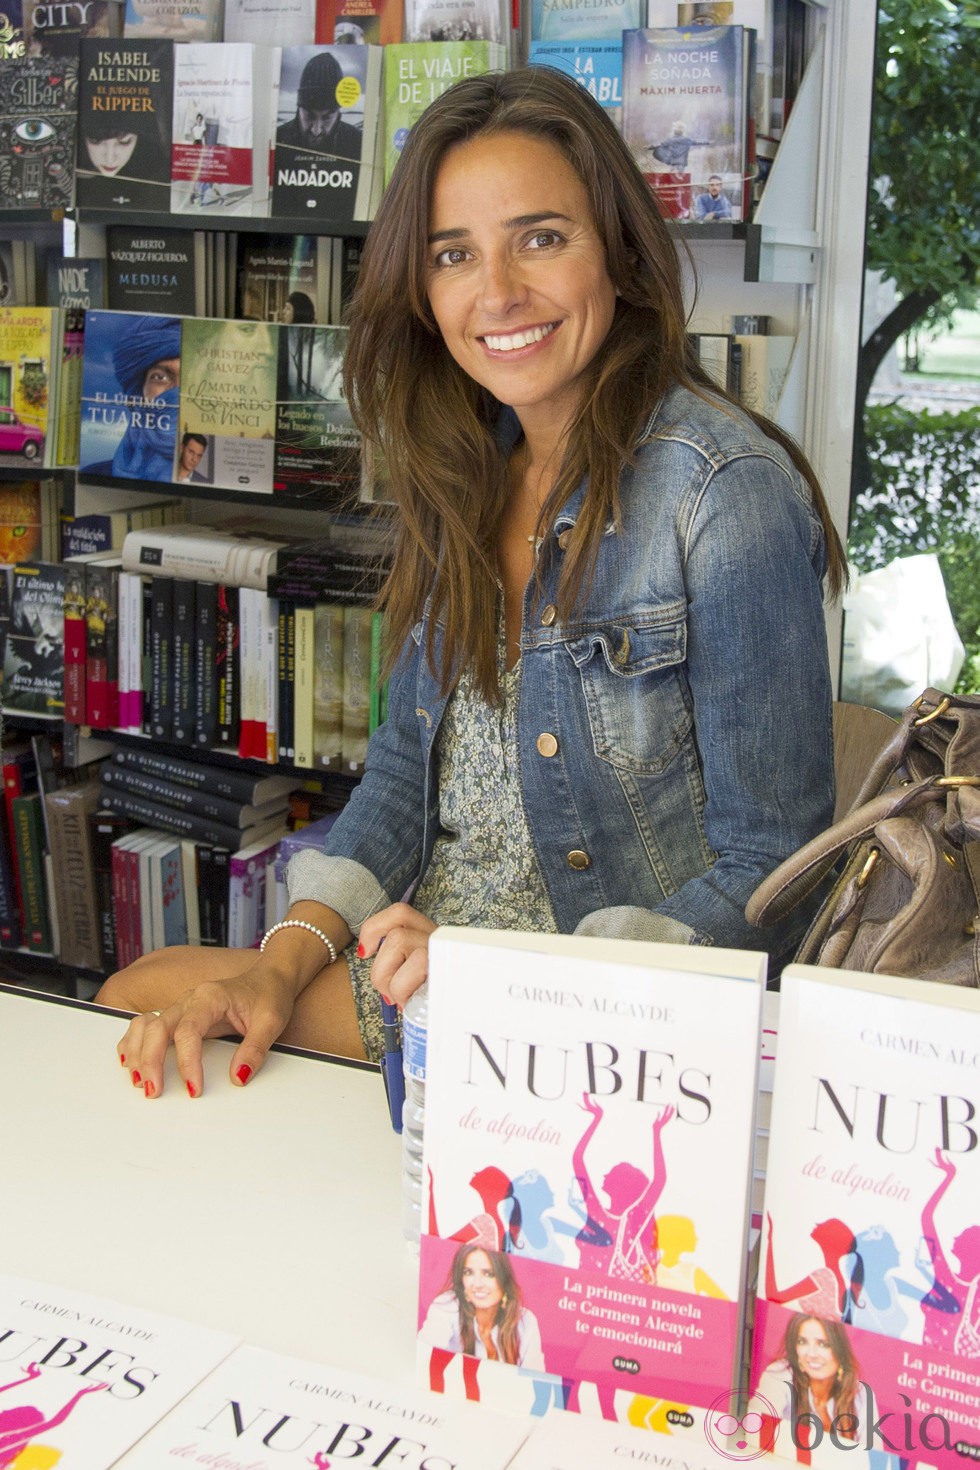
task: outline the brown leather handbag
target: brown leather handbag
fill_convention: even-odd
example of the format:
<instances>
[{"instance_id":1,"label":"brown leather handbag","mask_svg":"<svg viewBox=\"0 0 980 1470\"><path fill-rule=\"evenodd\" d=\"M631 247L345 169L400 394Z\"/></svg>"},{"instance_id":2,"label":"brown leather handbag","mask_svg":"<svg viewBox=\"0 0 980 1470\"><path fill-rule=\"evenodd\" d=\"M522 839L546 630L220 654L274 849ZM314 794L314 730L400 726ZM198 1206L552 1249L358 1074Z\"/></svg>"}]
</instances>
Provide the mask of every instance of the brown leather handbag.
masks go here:
<instances>
[{"instance_id":1,"label":"brown leather handbag","mask_svg":"<svg viewBox=\"0 0 980 1470\"><path fill-rule=\"evenodd\" d=\"M815 888L843 856L844 862L794 958L800 962L851 970L917 977L952 984L980 986L980 696L953 696L929 687L904 713L893 736L873 764L849 812L786 860L756 889L745 909L749 922L765 926L781 918Z\"/></svg>"}]
</instances>

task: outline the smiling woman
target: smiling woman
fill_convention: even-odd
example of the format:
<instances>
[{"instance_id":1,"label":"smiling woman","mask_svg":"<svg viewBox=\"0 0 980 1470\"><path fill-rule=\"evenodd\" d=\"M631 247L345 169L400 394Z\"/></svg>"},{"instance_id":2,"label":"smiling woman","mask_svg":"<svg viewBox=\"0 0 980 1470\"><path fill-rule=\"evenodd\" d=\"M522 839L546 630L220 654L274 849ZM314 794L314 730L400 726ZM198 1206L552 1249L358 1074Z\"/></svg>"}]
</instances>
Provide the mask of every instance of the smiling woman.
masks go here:
<instances>
[{"instance_id":1,"label":"smiling woman","mask_svg":"<svg viewBox=\"0 0 980 1470\"><path fill-rule=\"evenodd\" d=\"M383 596L390 631L388 719L372 738L364 777L320 850L296 855L286 874L292 907L260 952L161 950L107 983L102 999L140 1012L119 1048L135 1080L156 1096L169 1041L192 1096L202 1089L201 1036L234 1029L245 1035L230 1065L239 1083L252 1077L274 1038L376 1057L382 1041L377 989L401 1005L426 977L429 935L440 922L769 949L778 960L792 947L803 913L762 934L743 917L746 898L781 859L826 825L833 807L830 693L821 582L838 587L844 563L819 487L801 452L772 424L743 410L709 381L688 344L678 255L648 186L607 114L575 82L544 66L468 79L447 90L414 125L367 240L351 312L344 388L360 431L387 463L398 516L394 565Z\"/></svg>"}]
</instances>

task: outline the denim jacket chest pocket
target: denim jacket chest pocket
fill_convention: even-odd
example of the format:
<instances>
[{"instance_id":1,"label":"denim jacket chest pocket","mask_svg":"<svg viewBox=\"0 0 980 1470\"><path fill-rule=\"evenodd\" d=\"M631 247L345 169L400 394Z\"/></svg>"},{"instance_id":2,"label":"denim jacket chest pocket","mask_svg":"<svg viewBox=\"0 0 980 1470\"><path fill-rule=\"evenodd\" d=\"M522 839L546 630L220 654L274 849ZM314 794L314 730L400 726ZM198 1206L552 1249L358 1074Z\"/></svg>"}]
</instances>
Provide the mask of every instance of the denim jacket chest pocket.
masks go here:
<instances>
[{"instance_id":1,"label":"denim jacket chest pocket","mask_svg":"<svg viewBox=\"0 0 980 1470\"><path fill-rule=\"evenodd\" d=\"M655 609L650 609L606 623L585 627L568 640L567 649L579 673L596 756L616 767L640 774L656 775L665 770L690 737L693 721L692 703L685 670L687 628L685 604L678 602Z\"/></svg>"}]
</instances>

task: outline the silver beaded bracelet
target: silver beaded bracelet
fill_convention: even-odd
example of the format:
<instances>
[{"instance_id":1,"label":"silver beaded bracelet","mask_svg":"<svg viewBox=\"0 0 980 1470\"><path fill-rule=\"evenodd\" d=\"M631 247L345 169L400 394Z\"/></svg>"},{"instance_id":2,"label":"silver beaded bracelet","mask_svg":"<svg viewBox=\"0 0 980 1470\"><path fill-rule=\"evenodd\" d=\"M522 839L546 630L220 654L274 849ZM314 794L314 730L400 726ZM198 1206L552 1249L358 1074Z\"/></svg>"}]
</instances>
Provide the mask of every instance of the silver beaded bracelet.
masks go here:
<instances>
[{"instance_id":1,"label":"silver beaded bracelet","mask_svg":"<svg viewBox=\"0 0 980 1470\"><path fill-rule=\"evenodd\" d=\"M276 933L284 929L292 927L300 928L309 932L319 939L329 952L331 964L335 963L338 957L336 947L328 936L320 929L307 921L298 919L285 919L273 925L265 934L259 946L259 953L264 952L269 941Z\"/></svg>"}]
</instances>

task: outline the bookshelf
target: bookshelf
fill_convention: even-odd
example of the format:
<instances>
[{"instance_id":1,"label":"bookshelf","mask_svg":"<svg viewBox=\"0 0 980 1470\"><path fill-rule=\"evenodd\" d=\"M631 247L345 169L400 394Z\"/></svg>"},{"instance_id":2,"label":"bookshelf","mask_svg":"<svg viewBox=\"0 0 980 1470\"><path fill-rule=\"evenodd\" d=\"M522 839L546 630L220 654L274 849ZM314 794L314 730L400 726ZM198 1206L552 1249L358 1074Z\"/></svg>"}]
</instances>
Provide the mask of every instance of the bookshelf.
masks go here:
<instances>
[{"instance_id":1,"label":"bookshelf","mask_svg":"<svg viewBox=\"0 0 980 1470\"><path fill-rule=\"evenodd\" d=\"M842 0L807 5L807 67L763 195L751 223L671 226L694 265L688 281L694 331L727 331L734 311L769 315L773 332L792 336L796 341L776 417L803 444L824 484L839 530L846 532L863 267L863 239L874 51L874 7L851 7ZM126 508L164 490L180 496L187 520L219 521L249 505L259 514L275 509L285 528L312 535L325 512L278 496L256 496L246 492L93 479L73 484L70 471L53 471L63 476L65 500L80 514ZM0 238L34 237L40 246L60 245L66 255L104 256L106 227L114 223L133 224L137 217L98 209L77 209L64 217L56 211L0 216ZM140 226L262 234L333 233L326 222L242 216L227 219L149 213L139 217ZM839 659L840 612L833 608L826 619L833 667ZM366 225L341 226L343 235L364 235Z\"/></svg>"}]
</instances>

